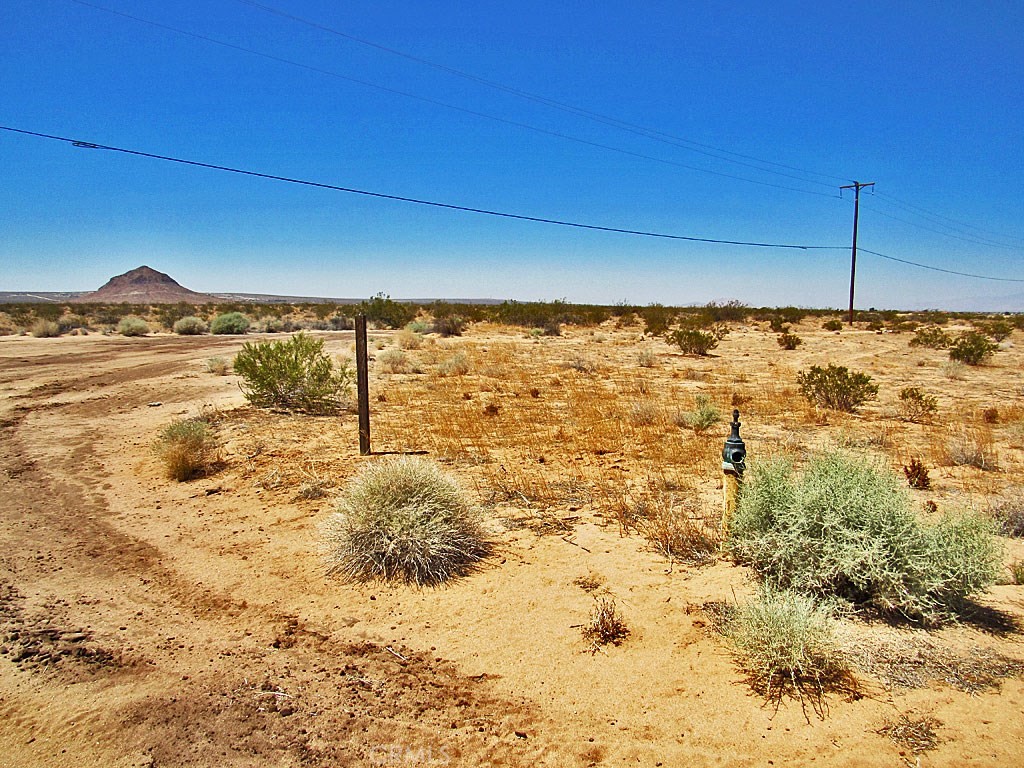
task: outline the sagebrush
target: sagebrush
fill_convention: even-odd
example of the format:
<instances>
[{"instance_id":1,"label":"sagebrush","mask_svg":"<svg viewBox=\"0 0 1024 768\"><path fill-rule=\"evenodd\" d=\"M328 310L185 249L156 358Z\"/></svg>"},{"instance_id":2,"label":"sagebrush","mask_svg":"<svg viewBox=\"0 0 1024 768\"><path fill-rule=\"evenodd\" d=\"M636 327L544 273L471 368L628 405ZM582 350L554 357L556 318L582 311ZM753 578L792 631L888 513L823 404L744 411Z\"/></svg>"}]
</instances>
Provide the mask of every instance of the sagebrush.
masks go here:
<instances>
[{"instance_id":1,"label":"sagebrush","mask_svg":"<svg viewBox=\"0 0 1024 768\"><path fill-rule=\"evenodd\" d=\"M958 613L969 599L995 582L1002 558L989 521L973 515L947 516L934 523L923 523L913 509L910 494L891 471L869 460L832 451L812 459L804 472L798 475L790 461L783 459L756 463L748 473L733 521L730 546L738 560L751 566L763 582L780 589L789 589L820 598L835 598L928 623L937 623Z\"/></svg>"},{"instance_id":2,"label":"sagebrush","mask_svg":"<svg viewBox=\"0 0 1024 768\"><path fill-rule=\"evenodd\" d=\"M154 445L154 450L164 467L165 475L169 478L182 482L209 470L215 462L217 448L211 425L201 417L176 420L164 428Z\"/></svg>"}]
</instances>

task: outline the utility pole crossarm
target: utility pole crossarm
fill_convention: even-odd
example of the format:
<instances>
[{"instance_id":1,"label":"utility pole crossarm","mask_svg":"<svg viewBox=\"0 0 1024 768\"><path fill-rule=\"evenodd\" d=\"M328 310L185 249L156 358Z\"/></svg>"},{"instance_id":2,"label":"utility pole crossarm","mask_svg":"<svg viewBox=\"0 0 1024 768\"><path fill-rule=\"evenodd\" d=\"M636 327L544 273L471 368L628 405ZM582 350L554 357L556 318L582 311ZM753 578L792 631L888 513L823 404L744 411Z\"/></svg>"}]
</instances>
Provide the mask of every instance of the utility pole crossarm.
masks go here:
<instances>
[{"instance_id":1,"label":"utility pole crossarm","mask_svg":"<svg viewBox=\"0 0 1024 768\"><path fill-rule=\"evenodd\" d=\"M852 189L855 191L855 202L853 230L851 269L848 324L852 326L854 321L854 299L856 268L857 246L859 211L859 197L861 189L874 186L875 182L863 183L856 181L849 185L841 186L839 190Z\"/></svg>"}]
</instances>

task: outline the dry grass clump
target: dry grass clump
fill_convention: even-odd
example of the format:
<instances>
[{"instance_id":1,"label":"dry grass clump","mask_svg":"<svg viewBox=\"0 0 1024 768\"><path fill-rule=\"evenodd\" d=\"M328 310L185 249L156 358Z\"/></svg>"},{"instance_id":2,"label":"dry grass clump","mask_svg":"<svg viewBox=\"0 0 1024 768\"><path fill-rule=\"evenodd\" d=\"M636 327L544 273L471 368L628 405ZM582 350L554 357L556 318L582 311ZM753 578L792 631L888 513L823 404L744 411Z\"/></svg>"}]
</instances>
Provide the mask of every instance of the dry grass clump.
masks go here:
<instances>
[{"instance_id":1,"label":"dry grass clump","mask_svg":"<svg viewBox=\"0 0 1024 768\"><path fill-rule=\"evenodd\" d=\"M596 600L592 613L590 622L583 627L584 638L592 642L595 650L600 646L608 644L619 645L628 635L630 631L623 617L617 608L614 598L603 597Z\"/></svg>"},{"instance_id":2,"label":"dry grass clump","mask_svg":"<svg viewBox=\"0 0 1024 768\"><path fill-rule=\"evenodd\" d=\"M936 732L936 728L942 725L941 721L931 717L926 717L914 720L909 719L906 715L902 715L897 723L888 723L876 732L881 735L887 736L900 746L909 750L916 755L935 748L939 742Z\"/></svg>"},{"instance_id":3,"label":"dry grass clump","mask_svg":"<svg viewBox=\"0 0 1024 768\"><path fill-rule=\"evenodd\" d=\"M721 415L708 396L703 394L698 394L695 398L695 410L678 414L675 421L677 426L689 428L699 434L704 432L720 420Z\"/></svg>"},{"instance_id":4,"label":"dry grass clump","mask_svg":"<svg viewBox=\"0 0 1024 768\"><path fill-rule=\"evenodd\" d=\"M423 335L408 326L396 334L396 340L400 348L406 350L415 350L420 348L423 343Z\"/></svg>"},{"instance_id":5,"label":"dry grass clump","mask_svg":"<svg viewBox=\"0 0 1024 768\"><path fill-rule=\"evenodd\" d=\"M51 338L60 336L60 330L59 325L55 322L43 319L39 319L32 323L29 330L30 334L34 337L39 338Z\"/></svg>"},{"instance_id":6,"label":"dry grass clump","mask_svg":"<svg viewBox=\"0 0 1024 768\"><path fill-rule=\"evenodd\" d=\"M999 533L1005 536L1020 538L1024 538L1024 489L1019 486L1015 486L989 503L989 511Z\"/></svg>"},{"instance_id":7,"label":"dry grass clump","mask_svg":"<svg viewBox=\"0 0 1024 768\"><path fill-rule=\"evenodd\" d=\"M360 582L375 579L396 580L418 585L437 585L468 572L490 551L491 545L478 509L469 502L456 482L431 461L415 457L400 457L377 462L367 467L352 480L339 501L338 509L323 526L329 571Z\"/></svg>"},{"instance_id":8,"label":"dry grass clump","mask_svg":"<svg viewBox=\"0 0 1024 768\"><path fill-rule=\"evenodd\" d=\"M962 424L953 428L944 446L944 459L947 464L954 466L969 466L984 470L998 470L998 457L991 428L986 425L976 425Z\"/></svg>"},{"instance_id":9,"label":"dry grass clump","mask_svg":"<svg viewBox=\"0 0 1024 768\"><path fill-rule=\"evenodd\" d=\"M628 416L629 422L635 426L649 426L657 424L661 421L661 410L656 403L648 400L642 400L631 403L629 407Z\"/></svg>"},{"instance_id":10,"label":"dry grass clump","mask_svg":"<svg viewBox=\"0 0 1024 768\"><path fill-rule=\"evenodd\" d=\"M657 355L653 350L645 349L639 352L637 356L638 365L643 368L652 368L656 366L658 361Z\"/></svg>"},{"instance_id":11,"label":"dry grass clump","mask_svg":"<svg viewBox=\"0 0 1024 768\"><path fill-rule=\"evenodd\" d=\"M720 542L719 527L695 509L695 505L679 508L673 505L659 505L645 516L638 518L635 525L657 551L671 561L689 565L702 565L716 560Z\"/></svg>"},{"instance_id":12,"label":"dry grass clump","mask_svg":"<svg viewBox=\"0 0 1024 768\"><path fill-rule=\"evenodd\" d=\"M722 628L726 637L743 658L743 666L749 672L751 685L770 699L779 700L783 694L789 692L799 697L802 703L809 701L817 713L822 716L822 696L828 686L848 676L848 665L836 635L836 620L828 607L817 604L811 597L790 591L762 587L754 598L739 605L723 617Z\"/></svg>"},{"instance_id":13,"label":"dry grass clump","mask_svg":"<svg viewBox=\"0 0 1024 768\"><path fill-rule=\"evenodd\" d=\"M200 418L179 419L165 427L154 445L154 450L163 465L167 477L181 482L208 471L216 460L216 443L211 426L206 420Z\"/></svg>"},{"instance_id":14,"label":"dry grass clump","mask_svg":"<svg viewBox=\"0 0 1024 768\"><path fill-rule=\"evenodd\" d=\"M231 369L231 365L227 359L218 356L207 359L205 366L207 372L215 375L224 376L228 374Z\"/></svg>"},{"instance_id":15,"label":"dry grass clump","mask_svg":"<svg viewBox=\"0 0 1024 768\"><path fill-rule=\"evenodd\" d=\"M408 373L411 369L411 364L407 354L401 348L390 348L382 351L376 358L377 366L381 372L386 373L395 374Z\"/></svg>"},{"instance_id":16,"label":"dry grass clump","mask_svg":"<svg viewBox=\"0 0 1024 768\"><path fill-rule=\"evenodd\" d=\"M801 476L796 476L791 463L783 459L755 464L748 475L733 522L731 546L737 558L752 567L766 584L821 598L839 598L857 606L869 606L888 614L896 614L927 623L939 623L956 615L970 598L995 582L1001 565L1001 553L988 521L976 516L945 517L933 524L924 524L912 509L909 493L892 472L865 459L832 452L814 458Z\"/></svg>"},{"instance_id":17,"label":"dry grass clump","mask_svg":"<svg viewBox=\"0 0 1024 768\"><path fill-rule=\"evenodd\" d=\"M440 361L437 366L437 373L443 377L467 375L470 371L470 365L469 360L464 352L459 351L451 356Z\"/></svg>"}]
</instances>

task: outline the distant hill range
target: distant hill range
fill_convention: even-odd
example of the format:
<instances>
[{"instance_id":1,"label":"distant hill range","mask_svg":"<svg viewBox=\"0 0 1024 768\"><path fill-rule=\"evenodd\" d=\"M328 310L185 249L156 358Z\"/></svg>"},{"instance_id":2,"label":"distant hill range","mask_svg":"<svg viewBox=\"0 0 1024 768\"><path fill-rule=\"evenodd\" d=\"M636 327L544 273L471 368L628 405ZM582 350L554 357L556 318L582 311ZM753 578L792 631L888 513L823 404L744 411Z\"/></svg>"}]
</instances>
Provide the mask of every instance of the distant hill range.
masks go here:
<instances>
[{"instance_id":1,"label":"distant hill range","mask_svg":"<svg viewBox=\"0 0 1024 768\"><path fill-rule=\"evenodd\" d=\"M185 288L168 275L146 266L142 266L114 277L96 291L84 292L69 291L63 292L0 292L0 303L92 303L115 304L119 303L140 304L212 304L229 302L252 303L316 303L357 304L365 299L355 298L332 298L240 293L201 293ZM443 299L451 303L480 304L498 304L501 300L491 299ZM437 299L397 299L409 303L428 304Z\"/></svg>"}]
</instances>

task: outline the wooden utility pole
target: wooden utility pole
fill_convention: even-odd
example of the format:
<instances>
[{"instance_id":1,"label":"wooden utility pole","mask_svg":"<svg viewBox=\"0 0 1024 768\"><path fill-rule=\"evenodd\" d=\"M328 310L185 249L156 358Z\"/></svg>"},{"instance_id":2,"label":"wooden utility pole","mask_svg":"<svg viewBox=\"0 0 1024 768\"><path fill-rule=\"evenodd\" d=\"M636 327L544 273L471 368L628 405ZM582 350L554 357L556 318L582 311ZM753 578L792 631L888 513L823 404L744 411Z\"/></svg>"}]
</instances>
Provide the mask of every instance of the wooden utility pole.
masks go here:
<instances>
[{"instance_id":1,"label":"wooden utility pole","mask_svg":"<svg viewBox=\"0 0 1024 768\"><path fill-rule=\"evenodd\" d=\"M852 327L854 320L854 298L856 267L858 226L859 212L859 198L860 190L865 187L873 187L875 182L867 183L861 183L854 180L853 184L839 187L841 190L848 189L854 189L855 193L855 202L853 230L852 254L848 322Z\"/></svg>"},{"instance_id":2,"label":"wooden utility pole","mask_svg":"<svg viewBox=\"0 0 1024 768\"><path fill-rule=\"evenodd\" d=\"M369 406L367 336L366 315L360 314L355 319L356 362L357 372L357 397L359 440L360 454L365 456L371 454L370 441L370 429Z\"/></svg>"}]
</instances>

